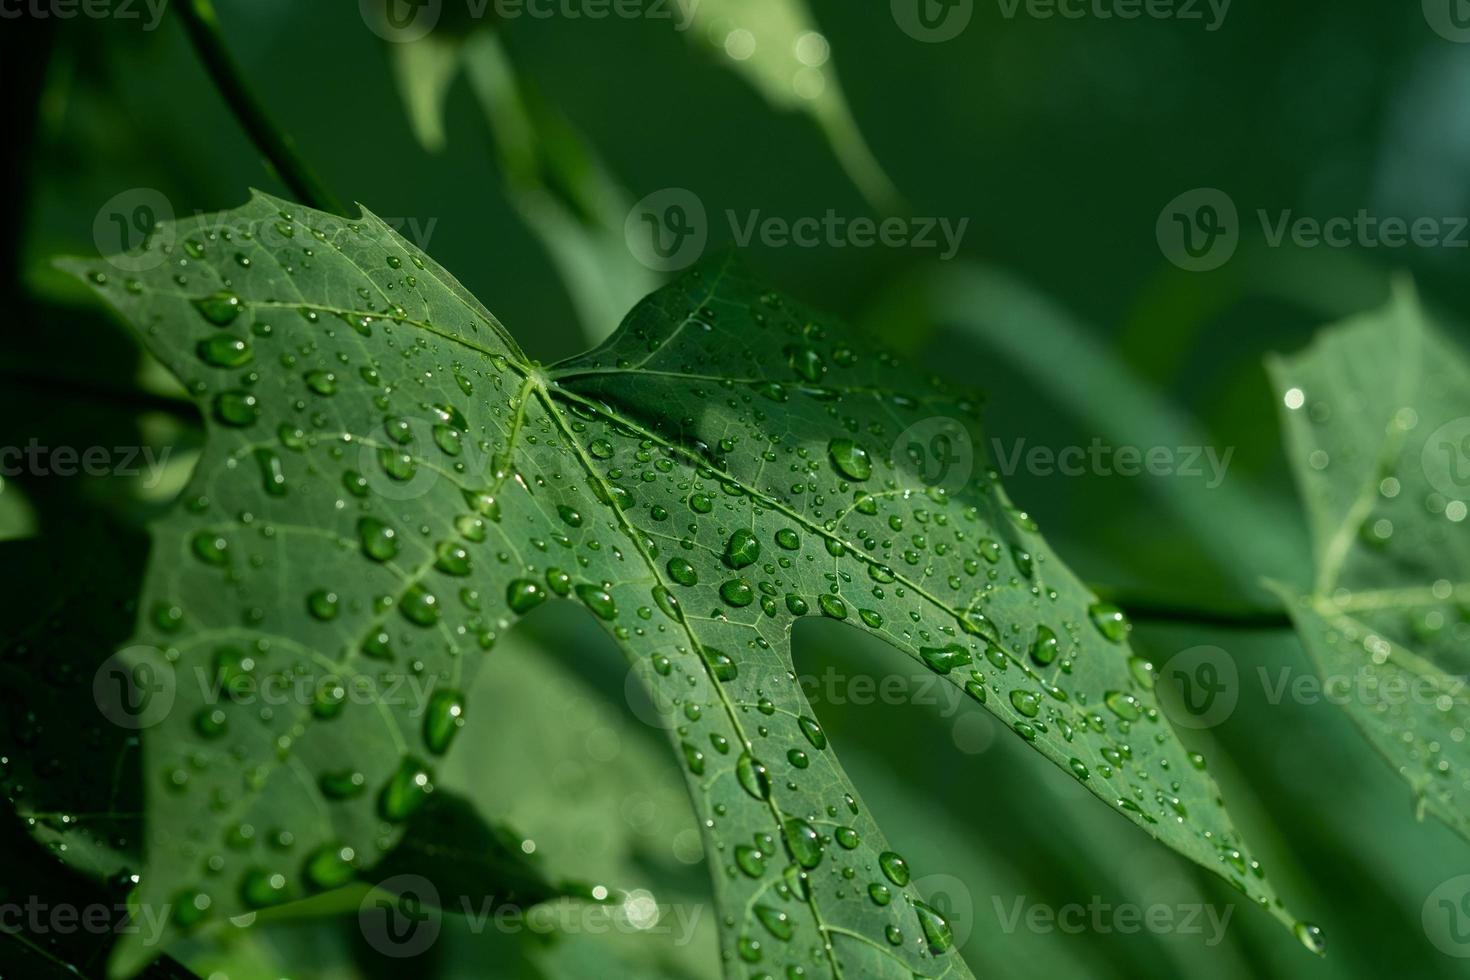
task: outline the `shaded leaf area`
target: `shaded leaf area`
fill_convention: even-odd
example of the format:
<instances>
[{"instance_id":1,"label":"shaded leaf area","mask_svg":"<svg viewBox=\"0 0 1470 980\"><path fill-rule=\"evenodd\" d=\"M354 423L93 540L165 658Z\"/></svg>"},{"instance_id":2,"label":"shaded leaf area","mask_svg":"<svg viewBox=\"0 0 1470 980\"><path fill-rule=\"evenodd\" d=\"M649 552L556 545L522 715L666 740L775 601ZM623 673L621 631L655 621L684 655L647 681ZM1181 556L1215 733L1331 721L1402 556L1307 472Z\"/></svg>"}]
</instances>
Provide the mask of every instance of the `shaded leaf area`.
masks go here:
<instances>
[{"instance_id":1,"label":"shaded leaf area","mask_svg":"<svg viewBox=\"0 0 1470 980\"><path fill-rule=\"evenodd\" d=\"M1389 307L1324 331L1306 352L1273 359L1269 368L1280 400L1288 451L1312 529L1316 577L1310 592L1277 585L1332 694L1411 787L1419 813L1430 811L1463 834L1470 834L1470 750L1465 740L1470 711L1465 685L1470 659L1470 537L1465 521L1470 489L1470 368L1464 353L1431 326L1409 287L1401 285Z\"/></svg>"},{"instance_id":2,"label":"shaded leaf area","mask_svg":"<svg viewBox=\"0 0 1470 980\"><path fill-rule=\"evenodd\" d=\"M6 909L5 927L0 930L0 963L6 975L38 980L81 977L96 980L106 977L108 956L116 943L129 936L149 943L161 933L161 922L129 911L129 895L134 883L132 876L119 874L104 882L91 878L69 867L30 836L21 822L8 813L0 817L0 848L5 856L5 874L0 881L0 905ZM187 980L195 975L168 956L160 956L139 975L144 980Z\"/></svg>"},{"instance_id":3,"label":"shaded leaf area","mask_svg":"<svg viewBox=\"0 0 1470 980\"><path fill-rule=\"evenodd\" d=\"M1122 614L1095 602L989 477L980 449L959 479L929 473L915 426L936 426L952 445L983 446L974 396L918 374L833 321L765 289L729 260L702 267L642 303L605 347L548 370L529 362L496 319L443 270L370 215L351 223L260 195L239 210L163 226L152 243L169 263L133 278L109 276L94 262L67 262L124 314L208 413L209 443L181 506L157 526L133 660L179 677L173 706L144 740L149 835L143 895L229 914L307 893L389 849L433 789L434 771L469 708L463 697L482 655L516 619L554 596L583 603L627 652L684 762L713 868L728 974L793 968L826 976L967 975L944 919L909 888L912 873L859 801L792 674L788 634L798 618L822 615L874 633L939 673L1124 815L1290 922L1231 826L1213 782L1173 735L1154 702L1152 666L1129 653ZM329 681L265 710L194 679L257 674ZM268 828L265 839L235 848L219 844L241 825ZM278 827L297 842L289 855L268 845ZM393 681L417 694L388 696Z\"/></svg>"},{"instance_id":4,"label":"shaded leaf area","mask_svg":"<svg viewBox=\"0 0 1470 980\"><path fill-rule=\"evenodd\" d=\"M447 792L436 792L410 819L400 844L372 869L371 877L380 879L412 874L433 884L433 894L467 899L467 903L444 903L445 910L492 909L502 904L529 906L561 896L568 889L555 887L521 850L521 839L510 829L485 822L471 801Z\"/></svg>"},{"instance_id":5,"label":"shaded leaf area","mask_svg":"<svg viewBox=\"0 0 1470 980\"><path fill-rule=\"evenodd\" d=\"M148 697L167 692L143 663L136 672L113 654L136 624L136 595L147 551L143 534L82 510L71 531L0 545L0 616L17 627L0 646L0 757L6 801L15 815L6 814L8 899L24 912L11 939L40 957L37 967L100 976L113 943L126 939L154 948L170 917L190 914L171 905L139 902L132 890L143 862L140 735L151 722ZM407 874L432 882L443 894L462 895L488 910L510 901L526 907L562 894L519 849L515 833L483 820L469 802L443 792L412 816L401 842L375 867L360 871L365 879ZM64 916L109 912L109 928L75 928ZM248 846L256 830L242 823L229 836L230 847ZM169 976L172 962L158 959L144 975ZM289 832L278 831L275 845L289 848Z\"/></svg>"},{"instance_id":6,"label":"shaded leaf area","mask_svg":"<svg viewBox=\"0 0 1470 980\"><path fill-rule=\"evenodd\" d=\"M31 829L34 836L73 867L100 879L136 871L142 861L139 730L115 723L100 705L125 706L134 681L119 664L109 671L107 663L135 626L137 585L147 555L143 535L94 518L81 518L73 534L5 543L0 549L0 612L6 623L23 624L0 640L0 769L6 801ZM127 723L126 711L115 717Z\"/></svg>"},{"instance_id":7,"label":"shaded leaf area","mask_svg":"<svg viewBox=\"0 0 1470 980\"><path fill-rule=\"evenodd\" d=\"M468 694L475 708L438 776L436 793L414 821L443 795L460 792L483 812L503 817L528 833L527 841L553 881L574 878L608 887L606 902L566 901L530 909L514 898L508 907L484 900L484 884L433 879L444 914L435 943L410 962L419 975L531 977L570 980L587 977L684 978L709 976L717 958L714 915L682 777L658 730L635 722L622 703L629 673L616 656L588 660L590 652L612 646L591 616L546 606L496 645L494 665ZM378 951L362 936L356 904L344 909L350 919L302 915L308 902L262 912L252 929L195 934L182 944L177 955L205 976L217 967L245 980L327 972L348 958L362 976L400 976L405 960ZM391 857L367 877L376 882L395 874ZM412 828L399 849L412 845Z\"/></svg>"}]
</instances>

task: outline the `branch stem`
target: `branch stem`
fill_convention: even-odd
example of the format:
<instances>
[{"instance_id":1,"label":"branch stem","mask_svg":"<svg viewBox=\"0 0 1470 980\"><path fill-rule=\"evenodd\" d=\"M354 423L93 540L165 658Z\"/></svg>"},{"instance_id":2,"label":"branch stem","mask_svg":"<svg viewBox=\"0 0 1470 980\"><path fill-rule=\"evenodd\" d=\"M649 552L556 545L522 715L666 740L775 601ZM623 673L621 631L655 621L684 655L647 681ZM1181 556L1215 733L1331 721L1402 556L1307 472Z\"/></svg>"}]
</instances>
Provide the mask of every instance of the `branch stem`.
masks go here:
<instances>
[{"instance_id":1,"label":"branch stem","mask_svg":"<svg viewBox=\"0 0 1470 980\"><path fill-rule=\"evenodd\" d=\"M191 43L215 85L252 141L280 179L297 199L308 206L343 216L348 215L341 203L321 182L298 152L292 139L268 115L264 107L247 85L241 71L228 50L211 0L181 0L176 5Z\"/></svg>"},{"instance_id":2,"label":"branch stem","mask_svg":"<svg viewBox=\"0 0 1470 980\"><path fill-rule=\"evenodd\" d=\"M1122 608L1131 621L1145 623L1183 623L1242 630L1291 630L1293 626L1290 616L1284 608L1236 604L1214 605L1181 600L1130 590L1093 585L1093 589L1099 597Z\"/></svg>"}]
</instances>

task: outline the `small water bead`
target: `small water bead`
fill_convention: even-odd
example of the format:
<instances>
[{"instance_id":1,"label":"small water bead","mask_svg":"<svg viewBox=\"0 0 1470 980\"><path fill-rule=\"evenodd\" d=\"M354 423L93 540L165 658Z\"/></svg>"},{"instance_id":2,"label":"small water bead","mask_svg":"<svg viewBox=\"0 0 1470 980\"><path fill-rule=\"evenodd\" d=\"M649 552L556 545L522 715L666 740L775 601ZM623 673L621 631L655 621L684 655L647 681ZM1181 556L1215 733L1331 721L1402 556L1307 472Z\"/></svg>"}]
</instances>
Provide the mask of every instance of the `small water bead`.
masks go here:
<instances>
[{"instance_id":1,"label":"small water bead","mask_svg":"<svg viewBox=\"0 0 1470 980\"><path fill-rule=\"evenodd\" d=\"M784 941L790 940L794 934L794 926L789 917L785 912L766 905L757 904L754 910L756 917L771 934L778 939Z\"/></svg>"},{"instance_id":2,"label":"small water bead","mask_svg":"<svg viewBox=\"0 0 1470 980\"><path fill-rule=\"evenodd\" d=\"M1304 921L1299 921L1294 925L1293 930L1295 935L1305 948L1318 955L1324 955L1326 951L1325 937L1321 929L1314 924Z\"/></svg>"},{"instance_id":3,"label":"small water bead","mask_svg":"<svg viewBox=\"0 0 1470 980\"><path fill-rule=\"evenodd\" d=\"M325 589L318 589L309 594L307 598L307 607L310 615L321 621L330 621L336 618L340 611L340 598L336 593Z\"/></svg>"},{"instance_id":4,"label":"small water bead","mask_svg":"<svg viewBox=\"0 0 1470 980\"><path fill-rule=\"evenodd\" d=\"M918 917L923 935L930 952L936 954L947 952L953 947L954 939L951 927L945 918L935 909L921 901L913 900L911 903Z\"/></svg>"},{"instance_id":5,"label":"small water bead","mask_svg":"<svg viewBox=\"0 0 1470 980\"><path fill-rule=\"evenodd\" d=\"M197 733L206 738L217 738L224 734L227 728L227 717L224 711L217 707L204 707L196 714L194 720L194 726Z\"/></svg>"},{"instance_id":6,"label":"small water bead","mask_svg":"<svg viewBox=\"0 0 1470 980\"><path fill-rule=\"evenodd\" d=\"M423 735L427 750L436 755L443 754L464 724L464 699L461 693L455 690L439 690L431 697L423 722Z\"/></svg>"},{"instance_id":7,"label":"small water bead","mask_svg":"<svg viewBox=\"0 0 1470 980\"><path fill-rule=\"evenodd\" d=\"M737 761L736 772L738 781L748 794L757 799L765 800L770 798L771 786L769 771L765 765L754 758L748 752L742 754Z\"/></svg>"},{"instance_id":8,"label":"small water bead","mask_svg":"<svg viewBox=\"0 0 1470 980\"><path fill-rule=\"evenodd\" d=\"M396 531L382 521L369 517L364 517L358 520L358 536L363 553L374 561L385 562L394 558L398 552L398 547Z\"/></svg>"},{"instance_id":9,"label":"small water bead","mask_svg":"<svg viewBox=\"0 0 1470 980\"><path fill-rule=\"evenodd\" d=\"M312 888L319 891L326 891L347 885L356 877L356 870L353 865L355 851L350 847L339 844L327 844L316 850L307 860L304 871L305 878Z\"/></svg>"},{"instance_id":10,"label":"small water bead","mask_svg":"<svg viewBox=\"0 0 1470 980\"><path fill-rule=\"evenodd\" d=\"M431 773L426 765L411 757L406 757L381 790L378 799L378 812L384 820L396 823L404 821L422 805L433 790Z\"/></svg>"},{"instance_id":11,"label":"small water bead","mask_svg":"<svg viewBox=\"0 0 1470 980\"><path fill-rule=\"evenodd\" d=\"M243 309L240 297L227 291L222 291L211 295L193 300L192 304L203 317L213 325L223 327L232 324L239 316Z\"/></svg>"},{"instance_id":12,"label":"small water bead","mask_svg":"<svg viewBox=\"0 0 1470 980\"><path fill-rule=\"evenodd\" d=\"M1049 666L1056 660L1059 650L1059 640L1055 632L1049 627L1043 624L1037 627L1036 635L1030 650L1033 661L1040 666Z\"/></svg>"},{"instance_id":13,"label":"small water bead","mask_svg":"<svg viewBox=\"0 0 1470 980\"><path fill-rule=\"evenodd\" d=\"M1120 718L1126 721L1134 721L1140 718L1142 714L1142 705L1134 696L1125 692L1109 691L1104 695L1104 702L1109 709Z\"/></svg>"},{"instance_id":14,"label":"small water bead","mask_svg":"<svg viewBox=\"0 0 1470 980\"><path fill-rule=\"evenodd\" d=\"M304 378L306 385L315 393L322 396L331 396L337 392L337 380L336 375L329 371L323 370L314 370L307 373Z\"/></svg>"},{"instance_id":15,"label":"small water bead","mask_svg":"<svg viewBox=\"0 0 1470 980\"><path fill-rule=\"evenodd\" d=\"M898 927L892 924L887 924L884 929L885 937L890 944L894 946L901 946L904 942L904 938L902 930Z\"/></svg>"},{"instance_id":16,"label":"small water bead","mask_svg":"<svg viewBox=\"0 0 1470 980\"><path fill-rule=\"evenodd\" d=\"M597 439L588 445L588 453L594 458L600 460L605 460L609 459L613 456L615 451L613 446L607 439Z\"/></svg>"},{"instance_id":17,"label":"small water bead","mask_svg":"<svg viewBox=\"0 0 1470 980\"><path fill-rule=\"evenodd\" d=\"M818 604L823 614L833 619L844 620L848 615L848 609L840 597L828 593L824 593L818 596Z\"/></svg>"},{"instance_id":18,"label":"small water bead","mask_svg":"<svg viewBox=\"0 0 1470 980\"><path fill-rule=\"evenodd\" d=\"M681 746L687 766L693 775L700 776L705 773L705 757L703 751L685 741Z\"/></svg>"},{"instance_id":19,"label":"small water bead","mask_svg":"<svg viewBox=\"0 0 1470 980\"><path fill-rule=\"evenodd\" d=\"M1146 690L1152 690L1155 686L1154 665L1147 659L1137 656L1129 657L1128 666L1132 675L1137 683Z\"/></svg>"},{"instance_id":20,"label":"small water bead","mask_svg":"<svg viewBox=\"0 0 1470 980\"><path fill-rule=\"evenodd\" d=\"M809 611L809 605L804 598L795 594L788 594L785 598L785 604L791 615L799 617L806 615Z\"/></svg>"},{"instance_id":21,"label":"small water bead","mask_svg":"<svg viewBox=\"0 0 1470 980\"><path fill-rule=\"evenodd\" d=\"M215 678L223 695L233 698L243 696L249 693L248 689L254 684L255 659L236 647L220 647L215 652L213 659Z\"/></svg>"},{"instance_id":22,"label":"small water bead","mask_svg":"<svg viewBox=\"0 0 1470 980\"><path fill-rule=\"evenodd\" d=\"M577 528L581 527L583 523L583 517L577 510L565 504L557 506L557 511L560 518L563 522L570 527Z\"/></svg>"},{"instance_id":23,"label":"small water bead","mask_svg":"<svg viewBox=\"0 0 1470 980\"><path fill-rule=\"evenodd\" d=\"M253 352L248 341L224 334L218 334L198 342L196 349L199 359L210 366L225 368L238 368L250 362L253 358Z\"/></svg>"},{"instance_id":24,"label":"small water bead","mask_svg":"<svg viewBox=\"0 0 1470 980\"><path fill-rule=\"evenodd\" d=\"M923 661L933 670L941 674L947 674L956 668L966 665L972 662L971 654L965 647L957 643L952 643L940 648L925 647L920 649L920 655Z\"/></svg>"},{"instance_id":25,"label":"small water bead","mask_svg":"<svg viewBox=\"0 0 1470 980\"><path fill-rule=\"evenodd\" d=\"M742 844L735 847L735 859L737 867L750 878L760 878L766 869L764 853L759 849L750 845Z\"/></svg>"},{"instance_id":26,"label":"small water bead","mask_svg":"<svg viewBox=\"0 0 1470 980\"><path fill-rule=\"evenodd\" d=\"M887 906L891 901L891 891L884 883L870 883L867 890L870 898L877 906Z\"/></svg>"},{"instance_id":27,"label":"small water bead","mask_svg":"<svg viewBox=\"0 0 1470 980\"><path fill-rule=\"evenodd\" d=\"M183 930L189 930L205 918L212 903L211 896L193 889L186 889L174 896L171 917L173 922Z\"/></svg>"},{"instance_id":28,"label":"small water bead","mask_svg":"<svg viewBox=\"0 0 1470 980\"><path fill-rule=\"evenodd\" d=\"M436 555L435 568L442 573L455 577L466 577L470 575L472 570L472 562L469 552L460 544L450 541L444 541L437 545L435 551Z\"/></svg>"},{"instance_id":29,"label":"small water bead","mask_svg":"<svg viewBox=\"0 0 1470 980\"><path fill-rule=\"evenodd\" d=\"M324 773L318 778L318 785L324 795L330 799L339 800L349 799L358 795L366 788L366 778L362 772L354 770L343 770Z\"/></svg>"},{"instance_id":30,"label":"small water bead","mask_svg":"<svg viewBox=\"0 0 1470 980\"><path fill-rule=\"evenodd\" d=\"M217 532L207 531L201 531L194 536L191 542L191 549L197 559L206 564L217 567L221 567L228 564L229 541Z\"/></svg>"},{"instance_id":31,"label":"small water bead","mask_svg":"<svg viewBox=\"0 0 1470 980\"><path fill-rule=\"evenodd\" d=\"M273 872L258 868L254 868L246 872L241 882L239 895L246 906L253 909L265 908L285 901L289 896L286 876L278 872Z\"/></svg>"},{"instance_id":32,"label":"small water bead","mask_svg":"<svg viewBox=\"0 0 1470 980\"><path fill-rule=\"evenodd\" d=\"M580 584L575 587L575 591L578 597L596 616L605 621L611 621L617 617L617 608L612 595L600 586L588 584Z\"/></svg>"},{"instance_id":33,"label":"small water bead","mask_svg":"<svg viewBox=\"0 0 1470 980\"><path fill-rule=\"evenodd\" d=\"M811 745L818 750L824 750L827 745L827 738L820 726L814 719L803 716L798 718L798 727Z\"/></svg>"},{"instance_id":34,"label":"small water bead","mask_svg":"<svg viewBox=\"0 0 1470 980\"><path fill-rule=\"evenodd\" d=\"M666 570L670 578L679 585L691 587L698 583L698 573L694 566L688 561L680 557L670 558L666 565Z\"/></svg>"},{"instance_id":35,"label":"small water bead","mask_svg":"<svg viewBox=\"0 0 1470 980\"><path fill-rule=\"evenodd\" d=\"M1121 609L1111 603L1099 602L1091 605L1088 611L1090 619L1105 638L1114 643L1121 643L1126 639L1131 627Z\"/></svg>"},{"instance_id":36,"label":"small water bead","mask_svg":"<svg viewBox=\"0 0 1470 980\"><path fill-rule=\"evenodd\" d=\"M713 511L713 503L712 499L708 494L700 493L694 493L689 499L689 504L692 510L700 514L707 514Z\"/></svg>"},{"instance_id":37,"label":"small water bead","mask_svg":"<svg viewBox=\"0 0 1470 980\"><path fill-rule=\"evenodd\" d=\"M546 591L535 581L527 579L516 579L507 586L507 604L512 611L518 614L524 614L537 607L547 599Z\"/></svg>"},{"instance_id":38,"label":"small water bead","mask_svg":"<svg viewBox=\"0 0 1470 980\"><path fill-rule=\"evenodd\" d=\"M899 887L906 887L910 880L910 872L906 862L900 855L892 851L885 851L879 857L880 868L889 881Z\"/></svg>"},{"instance_id":39,"label":"small water bead","mask_svg":"<svg viewBox=\"0 0 1470 980\"><path fill-rule=\"evenodd\" d=\"M794 551L800 549L800 538L797 532L788 528L784 528L777 531L775 538L777 545L784 550Z\"/></svg>"},{"instance_id":40,"label":"small water bead","mask_svg":"<svg viewBox=\"0 0 1470 980\"><path fill-rule=\"evenodd\" d=\"M738 666L730 655L714 648L706 647L702 650L703 656L711 671L718 680L726 682L734 680L738 675Z\"/></svg>"},{"instance_id":41,"label":"small water bead","mask_svg":"<svg viewBox=\"0 0 1470 980\"><path fill-rule=\"evenodd\" d=\"M572 576L568 573L561 569L547 569L547 588L554 592L562 598L572 594Z\"/></svg>"},{"instance_id":42,"label":"small water bead","mask_svg":"<svg viewBox=\"0 0 1470 980\"><path fill-rule=\"evenodd\" d=\"M839 826L834 833L834 838L841 847L847 850L852 850L858 847L861 842L861 838L858 832L854 828L846 826Z\"/></svg>"},{"instance_id":43,"label":"small water bead","mask_svg":"<svg viewBox=\"0 0 1470 980\"><path fill-rule=\"evenodd\" d=\"M1009 697L1011 705L1018 713L1027 718L1035 718L1039 713L1040 705L1038 696L1032 691L1021 689L1016 689L1011 692Z\"/></svg>"},{"instance_id":44,"label":"small water bead","mask_svg":"<svg viewBox=\"0 0 1470 980\"><path fill-rule=\"evenodd\" d=\"M265 447L259 447L252 452L260 471L263 489L268 495L276 497L284 496L288 489L283 463L279 455L274 451Z\"/></svg>"},{"instance_id":45,"label":"small water bead","mask_svg":"<svg viewBox=\"0 0 1470 980\"><path fill-rule=\"evenodd\" d=\"M719 591L721 598L730 606L740 608L749 606L755 600L755 592L749 581L742 578L725 581L720 587Z\"/></svg>"},{"instance_id":46,"label":"small water bead","mask_svg":"<svg viewBox=\"0 0 1470 980\"><path fill-rule=\"evenodd\" d=\"M243 391L232 390L219 393L214 399L213 410L214 417L223 424L236 428L252 426L258 419L260 414L260 405L255 395Z\"/></svg>"},{"instance_id":47,"label":"small water bead","mask_svg":"<svg viewBox=\"0 0 1470 980\"><path fill-rule=\"evenodd\" d=\"M872 465L869 455L865 449L849 438L838 438L830 441L828 449L830 460L839 473L850 479L858 481L867 480L872 474Z\"/></svg>"},{"instance_id":48,"label":"small water bead","mask_svg":"<svg viewBox=\"0 0 1470 980\"><path fill-rule=\"evenodd\" d=\"M755 563L760 555L760 545L752 530L740 529L733 532L727 542L724 557L726 564L735 569L745 568Z\"/></svg>"},{"instance_id":49,"label":"small water bead","mask_svg":"<svg viewBox=\"0 0 1470 980\"><path fill-rule=\"evenodd\" d=\"M440 615L440 607L437 597L420 584L415 583L406 590L398 604L400 612L409 622L421 627L431 627L438 623Z\"/></svg>"},{"instance_id":50,"label":"small water bead","mask_svg":"<svg viewBox=\"0 0 1470 980\"><path fill-rule=\"evenodd\" d=\"M823 849L818 832L805 820L798 817L786 819L783 828L785 840L794 858L802 868L809 869L816 867L822 861Z\"/></svg>"}]
</instances>

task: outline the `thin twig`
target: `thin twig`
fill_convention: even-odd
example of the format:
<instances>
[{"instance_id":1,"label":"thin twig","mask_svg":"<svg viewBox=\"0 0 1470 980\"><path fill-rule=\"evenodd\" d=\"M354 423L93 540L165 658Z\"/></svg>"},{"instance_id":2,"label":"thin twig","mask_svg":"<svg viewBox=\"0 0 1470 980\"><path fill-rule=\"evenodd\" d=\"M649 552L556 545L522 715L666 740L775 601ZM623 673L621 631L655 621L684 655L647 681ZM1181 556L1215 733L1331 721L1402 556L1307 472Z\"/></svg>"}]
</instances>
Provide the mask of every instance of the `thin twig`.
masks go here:
<instances>
[{"instance_id":1,"label":"thin twig","mask_svg":"<svg viewBox=\"0 0 1470 980\"><path fill-rule=\"evenodd\" d=\"M308 206L346 217L347 212L340 202L320 181L297 151L293 141L267 114L263 106L247 86L242 73L227 49L211 0L181 0L176 6L192 44L216 86L253 142L295 197Z\"/></svg>"},{"instance_id":2,"label":"thin twig","mask_svg":"<svg viewBox=\"0 0 1470 980\"><path fill-rule=\"evenodd\" d=\"M1092 585L1093 590L1102 598L1119 606L1132 621L1148 623L1187 623L1229 629L1254 630L1289 630L1294 627L1289 614L1283 608L1240 605L1206 605L1190 601L1182 601L1121 589Z\"/></svg>"}]
</instances>

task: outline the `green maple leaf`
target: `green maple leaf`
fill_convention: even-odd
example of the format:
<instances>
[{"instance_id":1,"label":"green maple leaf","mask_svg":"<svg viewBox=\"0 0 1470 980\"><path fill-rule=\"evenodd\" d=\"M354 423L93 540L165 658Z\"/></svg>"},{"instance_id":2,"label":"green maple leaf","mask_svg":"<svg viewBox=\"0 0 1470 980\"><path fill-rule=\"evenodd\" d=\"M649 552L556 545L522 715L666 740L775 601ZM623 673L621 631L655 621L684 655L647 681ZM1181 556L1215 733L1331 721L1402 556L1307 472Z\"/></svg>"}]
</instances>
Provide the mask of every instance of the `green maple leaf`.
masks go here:
<instances>
[{"instance_id":1,"label":"green maple leaf","mask_svg":"<svg viewBox=\"0 0 1470 980\"><path fill-rule=\"evenodd\" d=\"M143 701L146 836L140 902L175 909L173 931L334 886L379 859L432 791L435 767L467 711L461 695L502 632L545 601L582 603L627 654L684 764L712 869L728 976L800 967L810 976L968 976L943 920L910 885L911 873L850 784L793 673L789 636L796 620L824 615L877 635L932 668L1152 836L1220 875L1286 922L1290 920L1238 838L1201 759L1184 750L1156 706L1151 665L1129 651L1122 614L1099 603L1050 551L1029 518L1008 503L983 457L976 396L915 371L831 320L765 288L729 259L702 266L644 301L600 349L549 368L531 362L502 326L446 272L369 214L351 222L260 195L238 210L162 226L144 251L158 266L127 274L94 261L65 261L116 307L194 396L207 417L208 445L180 505L156 527L130 660L160 702ZM301 695L266 705L256 693L277 681ZM125 971L152 953L133 945L114 964Z\"/></svg>"},{"instance_id":2,"label":"green maple leaf","mask_svg":"<svg viewBox=\"0 0 1470 980\"><path fill-rule=\"evenodd\" d=\"M1470 660L1470 538L1465 521L1470 482L1470 366L1461 350L1430 326L1411 289L1401 285L1389 306L1326 331L1304 353L1271 361L1271 375L1281 403L1287 446L1313 531L1316 579L1308 592L1278 584L1305 645L1324 675L1327 695L1340 704L1412 788L1420 814L1427 810L1470 837L1470 700L1464 687Z\"/></svg>"}]
</instances>

